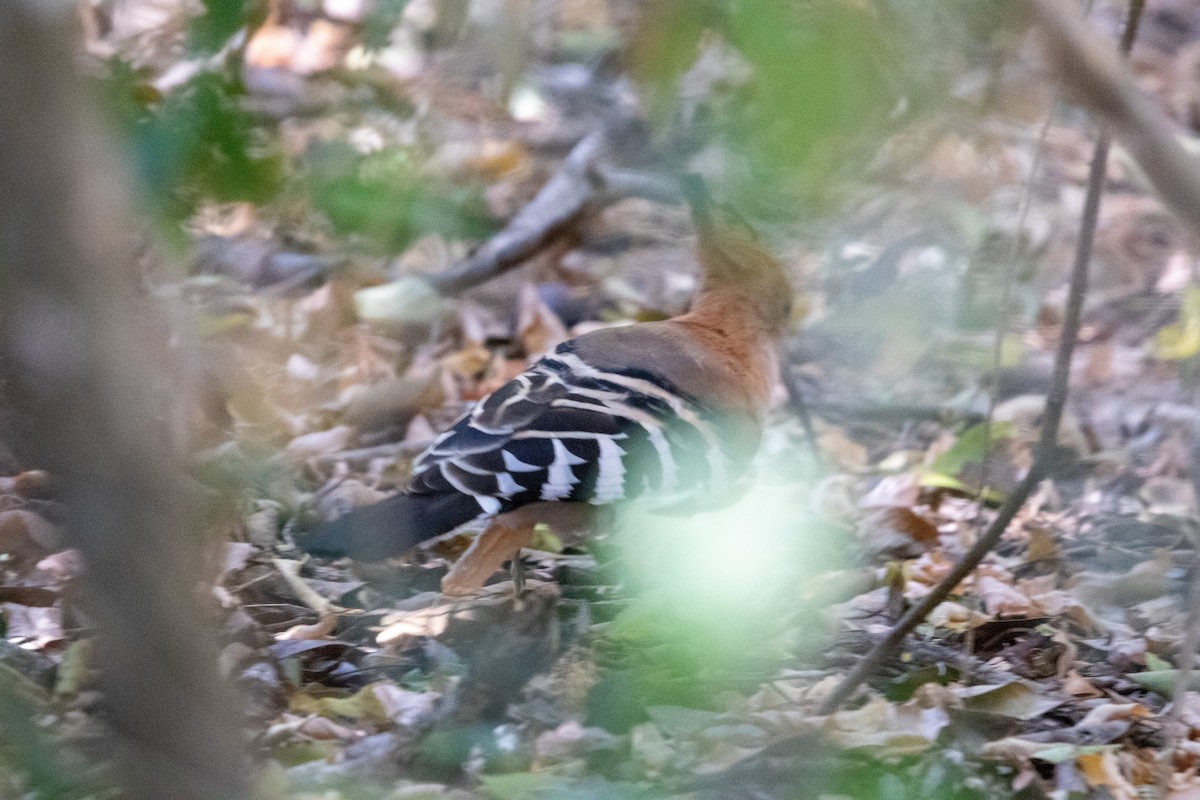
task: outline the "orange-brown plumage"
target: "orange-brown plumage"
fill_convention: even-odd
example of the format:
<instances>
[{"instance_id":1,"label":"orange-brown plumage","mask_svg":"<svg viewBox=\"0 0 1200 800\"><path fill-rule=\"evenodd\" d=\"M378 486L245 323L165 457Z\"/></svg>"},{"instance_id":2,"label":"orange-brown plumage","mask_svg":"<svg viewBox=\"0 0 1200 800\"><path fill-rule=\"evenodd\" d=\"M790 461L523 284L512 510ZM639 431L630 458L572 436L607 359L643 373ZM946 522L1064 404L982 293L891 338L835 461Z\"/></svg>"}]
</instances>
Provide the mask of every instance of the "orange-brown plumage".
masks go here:
<instances>
[{"instance_id":1,"label":"orange-brown plumage","mask_svg":"<svg viewBox=\"0 0 1200 800\"><path fill-rule=\"evenodd\" d=\"M792 295L784 270L748 226L710 204L701 184L685 182L697 229L697 255L702 271L701 287L688 313L671 320L599 330L570 340L479 403L414 462L414 479L405 493L340 518L300 543L315 553L375 558L398 553L473 519L491 517L489 528L447 578L446 590L462 593L474 588L528 540L533 524L550 516L578 518L571 525L585 525L589 510L641 496L708 497L728 490L747 466L758 446L776 372L776 346L789 321Z\"/></svg>"}]
</instances>

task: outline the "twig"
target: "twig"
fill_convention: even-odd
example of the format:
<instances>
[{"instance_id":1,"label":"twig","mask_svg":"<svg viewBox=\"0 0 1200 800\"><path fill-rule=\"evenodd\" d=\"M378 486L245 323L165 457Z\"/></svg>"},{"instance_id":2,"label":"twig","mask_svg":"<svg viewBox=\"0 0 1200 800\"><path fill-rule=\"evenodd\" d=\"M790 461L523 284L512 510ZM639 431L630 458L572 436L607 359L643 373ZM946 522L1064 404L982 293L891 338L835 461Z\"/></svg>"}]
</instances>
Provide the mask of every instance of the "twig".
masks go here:
<instances>
[{"instance_id":1,"label":"twig","mask_svg":"<svg viewBox=\"0 0 1200 800\"><path fill-rule=\"evenodd\" d=\"M611 203L627 197L637 197L665 204L677 204L682 202L678 182L665 176L615 168L598 163L594 171L601 181L605 194L604 203Z\"/></svg>"},{"instance_id":2,"label":"twig","mask_svg":"<svg viewBox=\"0 0 1200 800\"><path fill-rule=\"evenodd\" d=\"M1094 149L1089 170L1086 196L1051 385L1048 395L1041 436L1030 471L1008 497L990 526L956 565L919 603L909 610L897 624L834 689L821 707L820 713L832 713L861 685L926 617L969 575L994 548L1031 493L1049 471L1055 457L1058 432L1068 396L1070 364L1078 337L1082 310L1088 283L1088 271L1106 175L1107 160L1111 145L1111 135L1106 130L1101 132ZM1142 10L1142 0L1132 0L1121 43L1122 52L1129 53Z\"/></svg>"},{"instance_id":3,"label":"twig","mask_svg":"<svg viewBox=\"0 0 1200 800\"><path fill-rule=\"evenodd\" d=\"M1050 110L1040 129L1035 143L1028 177L1024 185L1012 238L1004 263L1003 283L992 353L992 384L983 423L985 444L982 470L977 487L976 511L978 520L974 530L977 537L982 533L985 499L989 494L995 442L994 418L1000 399L1000 378L1005 340L1008 332L1008 319L1017 271L1017 260L1023 247L1025 226L1032 203L1034 186L1039 174L1049 132L1057 116L1061 100L1062 82L1056 85ZM975 628L970 628L966 635L965 648L969 653L975 650ZM970 608L973 612L980 603L978 598L973 598Z\"/></svg>"},{"instance_id":4,"label":"twig","mask_svg":"<svg viewBox=\"0 0 1200 800\"><path fill-rule=\"evenodd\" d=\"M780 372L781 379L787 392L789 405L800 421L814 458L819 468L823 466L823 455L808 404L798 381L786 362L782 362Z\"/></svg>"},{"instance_id":5,"label":"twig","mask_svg":"<svg viewBox=\"0 0 1200 800\"><path fill-rule=\"evenodd\" d=\"M1061 101L1062 87L1060 82L1055 88L1050 110L1040 129L1035 143L1028 177L1023 187L1013 236L1004 261L1005 269L995 335L992 350L992 385L983 422L985 433L985 455L977 493L977 511L982 512L984 500L990 488L992 457L994 445L994 417L1000 398L1000 378L1010 305L1015 283L1017 260L1023 247L1023 234L1032 204L1035 183L1039 174L1049 133L1058 113ZM979 518L982 525L983 516L980 512Z\"/></svg>"}]
</instances>

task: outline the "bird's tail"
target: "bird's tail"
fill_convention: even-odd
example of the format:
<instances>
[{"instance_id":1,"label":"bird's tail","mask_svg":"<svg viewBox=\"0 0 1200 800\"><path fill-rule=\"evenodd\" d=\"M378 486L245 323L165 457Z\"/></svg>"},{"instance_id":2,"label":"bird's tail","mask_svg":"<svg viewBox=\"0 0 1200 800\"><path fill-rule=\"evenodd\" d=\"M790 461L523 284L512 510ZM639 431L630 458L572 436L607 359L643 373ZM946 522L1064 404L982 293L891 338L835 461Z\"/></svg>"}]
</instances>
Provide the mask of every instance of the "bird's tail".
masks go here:
<instances>
[{"instance_id":1,"label":"bird's tail","mask_svg":"<svg viewBox=\"0 0 1200 800\"><path fill-rule=\"evenodd\" d=\"M374 561L402 554L422 542L446 533L481 514L480 506L469 496L461 494L411 494L403 493L374 504L355 509L333 521L319 524L308 533L296 536L298 546L311 554L329 558L346 556L363 561Z\"/></svg>"}]
</instances>

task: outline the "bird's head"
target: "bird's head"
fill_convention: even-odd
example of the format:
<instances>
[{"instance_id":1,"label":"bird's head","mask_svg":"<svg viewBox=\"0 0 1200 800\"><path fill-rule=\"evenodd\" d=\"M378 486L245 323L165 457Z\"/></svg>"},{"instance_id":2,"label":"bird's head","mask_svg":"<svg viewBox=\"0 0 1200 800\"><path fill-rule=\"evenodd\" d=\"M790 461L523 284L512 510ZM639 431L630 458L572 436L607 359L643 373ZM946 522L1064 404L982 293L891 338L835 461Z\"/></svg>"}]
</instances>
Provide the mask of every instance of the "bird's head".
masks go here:
<instances>
[{"instance_id":1,"label":"bird's head","mask_svg":"<svg viewBox=\"0 0 1200 800\"><path fill-rule=\"evenodd\" d=\"M697 234L697 254L703 273L702 294L715 291L738 297L772 335L780 336L787 332L792 319L793 291L784 267L763 243L757 233L746 221L730 210L713 203L702 180L693 174L682 179L683 194L690 207Z\"/></svg>"}]
</instances>

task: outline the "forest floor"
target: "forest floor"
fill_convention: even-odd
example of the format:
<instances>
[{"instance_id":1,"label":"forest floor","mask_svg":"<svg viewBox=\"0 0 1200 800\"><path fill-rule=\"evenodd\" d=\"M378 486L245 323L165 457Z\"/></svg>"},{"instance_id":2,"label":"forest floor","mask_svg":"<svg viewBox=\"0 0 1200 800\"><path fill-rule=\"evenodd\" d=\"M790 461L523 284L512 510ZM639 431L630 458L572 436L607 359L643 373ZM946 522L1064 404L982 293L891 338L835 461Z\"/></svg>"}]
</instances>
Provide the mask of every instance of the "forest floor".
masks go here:
<instances>
[{"instance_id":1,"label":"forest floor","mask_svg":"<svg viewBox=\"0 0 1200 800\"><path fill-rule=\"evenodd\" d=\"M475 598L444 598L438 582L470 539L465 533L386 564L327 563L300 556L291 537L312 519L383 498L405 484L411 459L461 412L569 336L601 326L668 317L685 309L696 282L689 217L656 172L599 155L587 168L600 184L565 221L539 192L602 121L638 102L634 85L566 54L621 39L625 2L536 4L523 63L478 32L502 21L504 3L477 3L461 39L432 51L399 34L424 25L415 1L376 62L357 65L366 26L359 3L281 3L245 45L242 108L278 155L279 189L257 200L196 202L182 219L177 252L145 265L154 294L188 332L197 399L190 415L203 534L220 543L209 572L221 623L221 672L241 695L250 752L296 798L1087 798L1200 798L1200 692L1185 691L1177 673L1200 609L1200 532L1197 522L1194 357L1200 349L1200 305L1192 243L1119 149L1112 158L1058 463L988 558L839 712L819 714L821 701L915 599L922 598L976 539L1029 466L1045 401L1095 131L1026 65L962 67L956 113L902 125L835 215L797 221L783 208L760 226L791 271L808 312L792 337L752 486L734 505L682 518L631 511L621 526L580 543L545 535L523 553L525 591L502 572ZM31 469L0 481L1 665L26 677L44 704L43 727L70 748L92 753L101 746L87 616L77 608L78 559L55 545L58 511L48 476ZM88 56L129 58L143 86L164 96L210 66L180 56L177 4L143 0L88 31ZM1200 16L1186 3L1152 3L1133 60L1144 85L1189 126L1200 106ZM454 271L522 209L553 235L517 267L448 298L414 294L413 276ZM687 76L699 97L739 75L715 46ZM333 168L349 159L358 166L353 192Z\"/></svg>"}]
</instances>

